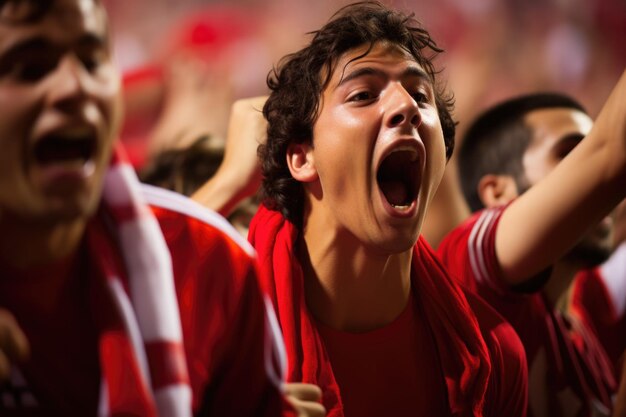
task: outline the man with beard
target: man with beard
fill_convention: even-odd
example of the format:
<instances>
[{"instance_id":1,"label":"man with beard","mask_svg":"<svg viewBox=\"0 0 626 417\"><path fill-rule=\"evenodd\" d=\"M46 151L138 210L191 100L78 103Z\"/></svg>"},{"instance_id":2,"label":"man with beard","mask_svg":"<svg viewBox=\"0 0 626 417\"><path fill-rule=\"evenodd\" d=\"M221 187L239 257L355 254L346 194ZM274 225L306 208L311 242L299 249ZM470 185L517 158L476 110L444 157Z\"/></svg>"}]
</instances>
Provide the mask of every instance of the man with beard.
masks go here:
<instances>
[{"instance_id":1,"label":"man with beard","mask_svg":"<svg viewBox=\"0 0 626 417\"><path fill-rule=\"evenodd\" d=\"M481 295L513 325L525 347L529 369L529 414L533 416L574 416L609 415L615 384L612 371L605 352L594 335L579 319L561 314L557 309L576 273L605 261L610 253L612 222L607 213L624 195L623 141L624 133L614 132L613 140L593 141L592 121L579 103L562 94L531 94L506 101L486 111L468 129L459 153L459 175L464 196L475 214L445 237L438 250L444 262L461 282Z\"/></svg>"},{"instance_id":2,"label":"man with beard","mask_svg":"<svg viewBox=\"0 0 626 417\"><path fill-rule=\"evenodd\" d=\"M282 404L280 373L273 366L277 344L270 330L271 320L259 287L253 249L218 217L176 194L141 186L119 148L114 146L121 111L119 77L113 65L105 12L99 0L0 0L0 263L0 415L5 416L167 416L214 415L242 416L279 415Z\"/></svg>"}]
</instances>

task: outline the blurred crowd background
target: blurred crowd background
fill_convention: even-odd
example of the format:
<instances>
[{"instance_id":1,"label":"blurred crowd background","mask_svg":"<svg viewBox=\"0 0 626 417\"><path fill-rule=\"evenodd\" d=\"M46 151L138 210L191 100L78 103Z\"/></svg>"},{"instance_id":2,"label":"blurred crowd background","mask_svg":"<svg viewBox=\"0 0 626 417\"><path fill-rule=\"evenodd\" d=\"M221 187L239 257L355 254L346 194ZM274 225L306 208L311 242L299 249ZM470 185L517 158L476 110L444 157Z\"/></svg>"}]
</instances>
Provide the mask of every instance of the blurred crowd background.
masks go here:
<instances>
[{"instance_id":1,"label":"blurred crowd background","mask_svg":"<svg viewBox=\"0 0 626 417\"><path fill-rule=\"evenodd\" d=\"M189 146L199 135L209 133L217 147L224 138L230 106L236 98L267 94L265 82L268 71L283 56L298 49L305 43L307 32L317 29L340 7L349 1L312 0L105 0L112 24L116 61L124 73L126 120L122 135L135 166L142 167L149 155L164 149ZM580 100L594 117L626 64L626 0L398 0L384 2L414 13L445 52L435 61L456 97L460 134L476 113L498 101L516 94L539 90L563 91Z\"/></svg>"}]
</instances>

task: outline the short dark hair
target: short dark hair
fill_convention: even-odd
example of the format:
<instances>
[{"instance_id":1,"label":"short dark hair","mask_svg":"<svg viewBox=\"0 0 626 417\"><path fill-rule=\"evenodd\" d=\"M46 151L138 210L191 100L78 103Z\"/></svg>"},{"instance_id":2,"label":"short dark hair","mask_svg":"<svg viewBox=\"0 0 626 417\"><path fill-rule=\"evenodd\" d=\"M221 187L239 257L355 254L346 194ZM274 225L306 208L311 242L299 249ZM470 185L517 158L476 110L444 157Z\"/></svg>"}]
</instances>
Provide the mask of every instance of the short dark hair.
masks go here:
<instances>
[{"instance_id":1,"label":"short dark hair","mask_svg":"<svg viewBox=\"0 0 626 417\"><path fill-rule=\"evenodd\" d=\"M138 174L141 182L170 190L189 197L193 194L215 175L223 161L224 153L224 148L214 143L214 139L208 135L202 135L188 147L179 149L168 149L156 154ZM247 228L252 217L258 206L258 195L253 195L238 203L227 216L227 220L237 228Z\"/></svg>"},{"instance_id":2,"label":"short dark hair","mask_svg":"<svg viewBox=\"0 0 626 417\"><path fill-rule=\"evenodd\" d=\"M562 93L534 93L513 98L500 103L482 113L470 126L463 138L458 151L459 174L461 186L464 196L473 212L484 208L478 193L478 185L481 178L488 174L503 175L509 175L515 178L518 187L524 188L527 182L522 163L522 158L532 139L532 130L524 122L525 115L536 110L548 108L570 108L587 113L582 105L572 98Z\"/></svg>"},{"instance_id":3,"label":"short dark hair","mask_svg":"<svg viewBox=\"0 0 626 417\"><path fill-rule=\"evenodd\" d=\"M223 149L210 146L211 136L203 135L188 147L181 149L172 149L163 151L154 156L140 172L139 177L142 182L177 192L189 197L216 173L223 159Z\"/></svg>"},{"instance_id":4,"label":"short dark hair","mask_svg":"<svg viewBox=\"0 0 626 417\"><path fill-rule=\"evenodd\" d=\"M10 24L18 24L31 23L38 20L47 13L53 4L53 0L0 0L0 22Z\"/></svg>"},{"instance_id":5,"label":"short dark hair","mask_svg":"<svg viewBox=\"0 0 626 417\"><path fill-rule=\"evenodd\" d=\"M0 0L0 23L5 24L13 25L30 24L38 21L46 15L57 0ZM101 0L93 0L94 4L101 6Z\"/></svg>"},{"instance_id":6,"label":"short dark hair","mask_svg":"<svg viewBox=\"0 0 626 417\"><path fill-rule=\"evenodd\" d=\"M330 81L337 62L344 53L363 45L369 45L371 49L377 42L386 41L401 47L411 54L431 78L435 87L435 99L443 131L447 158L451 156L454 146L455 123L452 117L453 97L445 92L443 87L435 82L436 71L432 63L433 58L442 51L431 38L429 33L415 20L413 14L408 15L388 8L380 2L358 2L342 8L320 30L312 32L313 38L308 46L295 53L288 55L269 73L267 83L272 92L262 111L268 122L268 133L267 144L258 148L263 170L262 199L268 208L280 211L289 220L299 227L302 223L304 200L304 187L290 175L286 160L287 147L292 143L306 143L312 140L313 126L318 116L321 94Z\"/></svg>"}]
</instances>

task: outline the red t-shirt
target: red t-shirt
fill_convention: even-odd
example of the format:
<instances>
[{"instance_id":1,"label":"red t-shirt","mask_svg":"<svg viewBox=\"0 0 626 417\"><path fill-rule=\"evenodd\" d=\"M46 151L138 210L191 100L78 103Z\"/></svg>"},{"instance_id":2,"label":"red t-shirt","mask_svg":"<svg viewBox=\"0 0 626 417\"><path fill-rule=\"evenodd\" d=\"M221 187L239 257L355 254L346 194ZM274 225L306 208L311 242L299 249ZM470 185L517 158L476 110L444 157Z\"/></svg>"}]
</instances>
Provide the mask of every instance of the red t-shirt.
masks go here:
<instances>
[{"instance_id":1,"label":"red t-shirt","mask_svg":"<svg viewBox=\"0 0 626 417\"><path fill-rule=\"evenodd\" d=\"M453 276L466 287L477 293L509 321L518 334L524 346L528 363L529 383L529 416L577 416L590 415L592 409L600 415L609 415L610 409L611 375L607 375L595 365L596 358L607 356L587 331L584 338L591 337L590 343L574 330L566 318L554 311L540 292L529 294L517 293L508 288L502 280L495 251L495 236L497 225L504 207L478 212L450 233L442 242L438 249L438 254Z\"/></svg>"},{"instance_id":2,"label":"red t-shirt","mask_svg":"<svg viewBox=\"0 0 626 417\"><path fill-rule=\"evenodd\" d=\"M99 374L98 345L93 316L90 307L90 289L94 279L84 279L94 272L89 269L85 251L81 251L68 258L42 268L36 268L26 271L15 270L3 264L0 268L3 272L0 278L0 306L12 313L29 341L31 349L30 360L13 373L13 382L10 388L11 394L3 393L0 403L0 415L14 415L10 409L13 401L17 415L29 415L36 410L38 404L44 407L37 412L41 416L45 408L50 407L46 414L56 410L59 415L95 415L98 403L100 379ZM22 405L27 409L18 412Z\"/></svg>"},{"instance_id":3,"label":"red t-shirt","mask_svg":"<svg viewBox=\"0 0 626 417\"><path fill-rule=\"evenodd\" d=\"M258 251L264 287L274 303L289 357L287 381L316 383L323 391L322 400L329 416L351 417L350 410L361 411L370 415L393 415L413 407L413 415L449 415L451 411L468 416L476 402L484 404L484 416L522 417L526 415L527 391L526 360L521 342L509 324L489 306L473 294L464 294L456 284L452 283L429 246L422 238L416 243L411 268L411 302L402 315L388 326L364 335L351 335L320 328L310 314L305 301L303 272L297 255L298 229L279 213L261 206L251 224L250 238ZM379 341L387 337L396 339L398 347ZM486 362L492 371L479 380L478 372L484 372ZM344 413L344 395L349 397L345 406L351 408ZM377 412L369 412L367 407L376 407ZM459 395L464 389L468 396ZM469 371L472 365L476 373ZM375 372L367 372L375 366Z\"/></svg>"},{"instance_id":4,"label":"red t-shirt","mask_svg":"<svg viewBox=\"0 0 626 417\"><path fill-rule=\"evenodd\" d=\"M282 403L279 375L272 363L272 353L267 351L275 342L267 326L265 304L256 279L257 271L252 248L222 218L179 195L151 187L144 187L143 192L159 223L171 254L188 368L193 395L194 411L218 416L279 416ZM19 366L22 375L6 387L0 387L0 416L97 415L100 381L97 345L99 317L92 313L90 291L99 292L94 286L92 262L80 253L76 259L67 260L52 268L48 267L26 273L24 277L8 276L4 267L0 287L0 306L12 312L30 340L32 352L31 360Z\"/></svg>"},{"instance_id":5,"label":"red t-shirt","mask_svg":"<svg viewBox=\"0 0 626 417\"><path fill-rule=\"evenodd\" d=\"M318 323L317 326L329 356L333 371L340 390L346 416L382 416L387 415L399 417L420 415L429 416L445 416L448 412L446 393L442 370L439 365L440 361L434 348L435 344L427 324L419 318L424 317L412 296L407 306L401 315L386 327L363 333L353 333L338 331Z\"/></svg>"},{"instance_id":6,"label":"red t-shirt","mask_svg":"<svg viewBox=\"0 0 626 417\"><path fill-rule=\"evenodd\" d=\"M398 318L383 328L363 333L351 333L334 330L318 323L317 327L329 355L334 374L339 386L346 416L352 417L365 416L449 416L443 372L430 328L423 319L425 315L415 297L411 296L408 305ZM468 301L478 319L482 333L490 353L492 372L488 385L484 412L484 416L523 416L526 408L526 366L517 335L509 325L487 305L475 296L468 293Z\"/></svg>"},{"instance_id":7,"label":"red t-shirt","mask_svg":"<svg viewBox=\"0 0 626 417\"><path fill-rule=\"evenodd\" d=\"M607 353L618 376L620 376L626 347L626 243L622 243L616 250L608 261L604 263L601 267L583 271L577 275L572 293L571 307L574 311L578 312L587 325L594 330Z\"/></svg>"},{"instance_id":8,"label":"red t-shirt","mask_svg":"<svg viewBox=\"0 0 626 417\"><path fill-rule=\"evenodd\" d=\"M472 310L477 317L481 332L490 354L491 365L491 372L486 395L485 409L483 415L487 417L506 416L526 416L528 399L528 378L526 357L520 339L510 324L483 300L474 294L466 290L465 296Z\"/></svg>"}]
</instances>

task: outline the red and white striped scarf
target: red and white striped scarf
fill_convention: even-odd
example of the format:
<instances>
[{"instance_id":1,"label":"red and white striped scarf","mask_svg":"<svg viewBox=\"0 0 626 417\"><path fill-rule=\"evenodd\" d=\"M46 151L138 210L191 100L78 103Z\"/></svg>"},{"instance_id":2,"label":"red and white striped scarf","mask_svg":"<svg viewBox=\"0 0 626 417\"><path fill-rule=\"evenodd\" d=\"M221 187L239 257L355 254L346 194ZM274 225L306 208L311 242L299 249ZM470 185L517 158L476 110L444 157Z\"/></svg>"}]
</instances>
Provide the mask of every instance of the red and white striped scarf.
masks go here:
<instances>
[{"instance_id":1,"label":"red and white striped scarf","mask_svg":"<svg viewBox=\"0 0 626 417\"><path fill-rule=\"evenodd\" d=\"M142 198L139 182L132 168L127 162L121 148L117 147L104 180L102 203L98 213L88 226L88 243L90 255L104 280L105 293L95 297L94 308L107 322L99 336L99 351L102 376L99 416L164 416L179 417L192 415L192 392L190 387L182 338L182 333L170 255L158 222Z\"/></svg>"}]
</instances>

